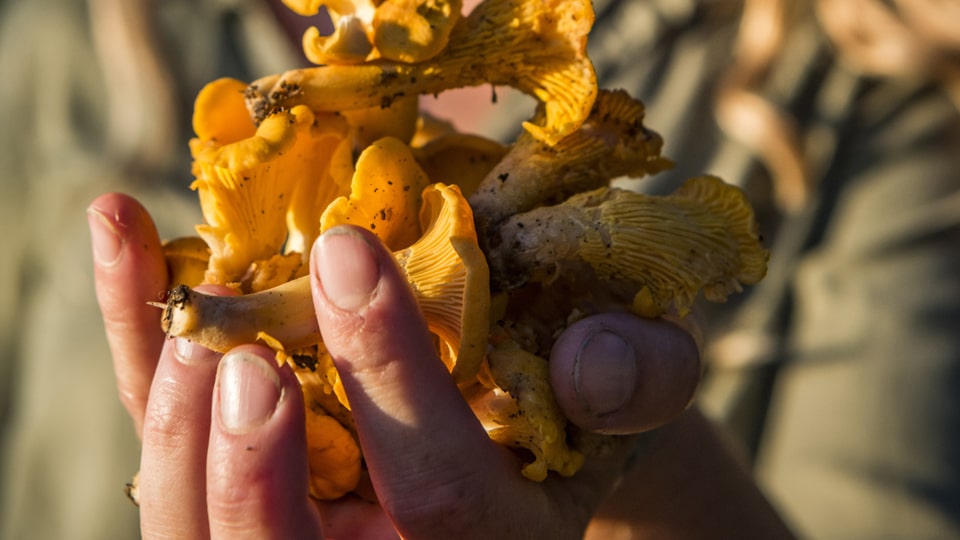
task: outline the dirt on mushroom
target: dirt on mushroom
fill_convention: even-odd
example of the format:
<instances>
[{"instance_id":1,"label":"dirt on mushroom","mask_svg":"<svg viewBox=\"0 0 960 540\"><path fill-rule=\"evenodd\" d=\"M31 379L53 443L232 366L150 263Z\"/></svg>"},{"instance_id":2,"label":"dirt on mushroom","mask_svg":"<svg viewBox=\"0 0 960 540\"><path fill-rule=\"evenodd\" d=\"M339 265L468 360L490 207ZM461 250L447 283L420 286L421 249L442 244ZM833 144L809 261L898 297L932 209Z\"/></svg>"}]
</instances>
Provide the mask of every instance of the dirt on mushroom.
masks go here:
<instances>
[{"instance_id":1,"label":"dirt on mushroom","mask_svg":"<svg viewBox=\"0 0 960 540\"><path fill-rule=\"evenodd\" d=\"M242 294L228 298L180 287L163 313L164 330L219 351L259 339L295 370L305 397L312 495L319 499L335 499L355 490L363 465L347 397L319 333L311 304L306 258L312 242L325 230L343 223L366 227L394 252L435 339L437 354L494 442L517 449L523 463L517 472L534 481L576 474L593 445L559 413L546 373L549 350L559 331L578 319L605 309L630 310L643 317L684 316L699 296L717 302L764 277L768 255L760 243L752 210L742 192L714 177L696 177L670 196L647 196L610 187L616 176L651 176L671 166L659 134L644 125L644 105L621 91L599 90L585 46L594 15L589 0L485 0L464 17L458 0L344 0L336 2L285 0L292 10L307 16L326 4L338 28L328 37L311 30L304 37L305 53L321 65L268 76L248 84L228 79L211 82L197 97L194 116L193 171L205 223L197 225L198 240L169 244L170 267L189 267L190 281L230 286ZM417 95L479 84L512 85L540 101L514 142L506 145L454 130L417 114Z\"/></svg>"}]
</instances>

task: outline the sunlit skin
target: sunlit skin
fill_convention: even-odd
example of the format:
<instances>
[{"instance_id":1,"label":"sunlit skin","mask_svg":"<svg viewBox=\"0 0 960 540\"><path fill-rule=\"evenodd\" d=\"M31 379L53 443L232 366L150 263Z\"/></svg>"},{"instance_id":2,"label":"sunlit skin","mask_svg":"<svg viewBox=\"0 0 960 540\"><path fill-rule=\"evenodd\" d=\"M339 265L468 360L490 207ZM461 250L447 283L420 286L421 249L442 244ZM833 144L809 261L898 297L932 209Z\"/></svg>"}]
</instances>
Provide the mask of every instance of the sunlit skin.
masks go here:
<instances>
[{"instance_id":1,"label":"sunlit skin","mask_svg":"<svg viewBox=\"0 0 960 540\"><path fill-rule=\"evenodd\" d=\"M700 377L698 346L685 329L666 321L641 319L625 314L589 316L560 335L550 355L549 380L562 413L582 429L621 435L610 439L603 455L589 455L573 476L546 475L543 482L531 482L518 472L526 459L491 439L442 361L406 275L391 252L373 233L353 226L337 226L322 234L303 255L317 329L342 381L366 467L362 482L349 496L322 503L312 498L304 424L305 404L300 382L288 365L277 365L275 351L260 344L237 344L225 352L214 352L183 339L164 338L153 305L171 286L157 232L147 211L127 195L107 194L93 201L89 211L98 293L122 400L144 442L138 492L143 536L232 538L240 533L254 537L402 538L581 538L595 515L604 515L604 500L616 500L615 490L639 435L678 418L698 418L695 412L685 414ZM775 538L783 531L759 498L760 530ZM742 470L733 484L749 498L758 499ZM665 487L655 474L646 479L648 490ZM694 452L717 445L709 436ZM233 291L214 287L206 292L230 295ZM660 440L673 453L669 435Z\"/></svg>"},{"instance_id":2,"label":"sunlit skin","mask_svg":"<svg viewBox=\"0 0 960 540\"><path fill-rule=\"evenodd\" d=\"M532 483L517 474L518 458L488 438L438 358L405 279L382 244L362 230L322 237L312 253L311 272L318 325L340 371L353 409L378 504L356 498L316 505L307 497L306 452L303 440L303 407L296 379L288 368L276 368L270 349L246 344L227 354L231 359L257 357L276 374L282 399L266 423L243 433L226 430L219 419L224 414L217 387L252 383L217 376L222 355L165 338L157 326L155 308L145 304L168 287L159 239L146 210L127 196L109 194L91 204L91 234L99 262L95 267L98 293L114 358L120 394L144 442L140 483L142 527L146 538L162 533L182 537L229 536L231 531L248 530L275 537L336 537L343 530L357 532L356 525L375 529L369 539L399 532L409 538L490 537L516 537L517 526L527 531L554 531L550 537L579 537L595 508L612 487L626 456L627 444L607 458L591 460L576 477ZM675 337L659 342L683 375L663 378L676 388L661 393L670 399L649 401L650 395L628 396L622 406L604 416L607 423L633 423L639 406L655 426L679 415L687 403L671 396L689 396L699 377L697 347L685 332L664 322L632 320L631 324L656 325ZM560 393L557 398L572 415L583 407L578 396ZM579 348L575 342L553 355L560 370ZM243 500L231 498L237 481L245 484ZM498 517L487 520L485 512L464 510L484 508Z\"/></svg>"}]
</instances>

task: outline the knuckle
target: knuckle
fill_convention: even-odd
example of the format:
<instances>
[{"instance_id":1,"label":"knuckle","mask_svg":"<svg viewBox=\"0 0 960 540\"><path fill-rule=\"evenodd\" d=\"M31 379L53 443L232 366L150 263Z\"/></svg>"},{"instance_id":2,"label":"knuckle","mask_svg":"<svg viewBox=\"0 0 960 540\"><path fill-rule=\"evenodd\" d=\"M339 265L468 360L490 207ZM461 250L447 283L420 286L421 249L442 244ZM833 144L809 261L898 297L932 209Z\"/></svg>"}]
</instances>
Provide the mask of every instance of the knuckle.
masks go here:
<instances>
[{"instance_id":1,"label":"knuckle","mask_svg":"<svg viewBox=\"0 0 960 540\"><path fill-rule=\"evenodd\" d=\"M146 408L144 420L144 439L149 438L166 446L177 447L184 439L196 436L197 424L197 410L189 401L182 383L172 378L163 378L155 381Z\"/></svg>"}]
</instances>

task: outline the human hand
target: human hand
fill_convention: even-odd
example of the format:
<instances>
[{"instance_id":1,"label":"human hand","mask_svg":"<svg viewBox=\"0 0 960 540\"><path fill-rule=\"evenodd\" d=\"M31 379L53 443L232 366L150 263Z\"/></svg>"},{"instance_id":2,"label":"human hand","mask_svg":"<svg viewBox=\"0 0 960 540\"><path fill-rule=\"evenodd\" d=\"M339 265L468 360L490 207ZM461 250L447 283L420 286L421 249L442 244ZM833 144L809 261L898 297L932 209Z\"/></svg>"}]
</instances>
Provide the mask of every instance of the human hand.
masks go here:
<instances>
[{"instance_id":1,"label":"human hand","mask_svg":"<svg viewBox=\"0 0 960 540\"><path fill-rule=\"evenodd\" d=\"M270 350L251 344L221 355L161 335L155 309L147 306L169 287L158 236L146 211L131 198L114 194L100 197L91 205L90 218L95 255L97 290L113 355L120 395L143 439L140 486L142 528L145 536L221 537L241 534L259 537L383 538L401 534L406 538L493 537L580 537L596 506L614 485L629 451L628 438L612 455L590 459L576 476L531 483L518 474L520 462L512 452L490 441L437 358L413 297L389 254L372 236L350 228L326 233L313 249L311 270L315 307L325 344L334 357L352 405L377 504L356 498L316 505L308 499L302 399L296 379L287 367L277 368ZM561 408L580 427L615 433L635 433L662 424L684 409L700 376L696 346L684 331L663 321L645 321L624 315L603 315L575 324L559 339L551 357L552 380Z\"/></svg>"}]
</instances>

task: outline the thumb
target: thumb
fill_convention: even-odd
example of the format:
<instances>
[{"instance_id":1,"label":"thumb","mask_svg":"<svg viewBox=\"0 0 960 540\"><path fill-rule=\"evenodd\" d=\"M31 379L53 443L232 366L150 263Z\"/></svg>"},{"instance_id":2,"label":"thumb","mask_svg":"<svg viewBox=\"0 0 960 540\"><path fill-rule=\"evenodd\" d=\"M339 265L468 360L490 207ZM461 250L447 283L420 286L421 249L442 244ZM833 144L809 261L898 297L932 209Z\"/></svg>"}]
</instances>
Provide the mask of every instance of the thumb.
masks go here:
<instances>
[{"instance_id":1,"label":"thumb","mask_svg":"<svg viewBox=\"0 0 960 540\"><path fill-rule=\"evenodd\" d=\"M678 415L688 406L699 383L701 369L698 349L692 335L668 321L644 319L623 313L609 313L595 316L579 321L567 329L556 342L551 353L551 381L558 403L568 419L582 428L602 433L627 434L643 432L667 423Z\"/></svg>"}]
</instances>

